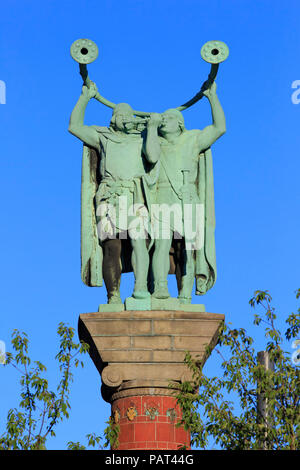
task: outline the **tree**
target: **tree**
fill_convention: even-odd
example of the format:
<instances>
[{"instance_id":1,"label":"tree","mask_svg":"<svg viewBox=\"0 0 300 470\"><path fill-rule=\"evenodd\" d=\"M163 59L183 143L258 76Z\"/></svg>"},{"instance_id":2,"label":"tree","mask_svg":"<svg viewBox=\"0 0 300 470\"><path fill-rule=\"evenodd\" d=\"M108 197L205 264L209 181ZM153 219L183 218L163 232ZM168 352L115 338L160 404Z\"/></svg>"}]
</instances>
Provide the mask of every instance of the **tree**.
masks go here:
<instances>
[{"instance_id":1,"label":"tree","mask_svg":"<svg viewBox=\"0 0 300 470\"><path fill-rule=\"evenodd\" d=\"M195 359L187 352L186 363L193 372L194 383L187 382L183 384L177 398L183 410L182 424L191 431L192 445L204 449L208 447L209 438L213 438L221 449L230 450L266 449L271 450L287 449L292 450L300 449L300 371L296 364L300 364L299 356L294 355L294 361L291 360L291 353L283 350L283 336L276 326L276 315L268 291L256 291L249 303L252 307L263 309L264 315L254 313L254 325L265 325L266 350L274 366L274 370L266 370L258 360L253 338L249 337L244 329L236 329L224 324L215 351L221 358L222 377L207 377ZM288 341L297 337L300 331L300 308L297 314L292 313L286 320L287 327L284 336ZM267 406L267 413L263 413L257 406L259 396ZM296 292L296 297L300 298L300 289ZM229 359L224 357L229 349Z\"/></svg>"},{"instance_id":2,"label":"tree","mask_svg":"<svg viewBox=\"0 0 300 470\"><path fill-rule=\"evenodd\" d=\"M55 436L55 429L58 423L69 417L70 403L69 405L70 386L73 380L73 369L84 363L79 359L79 355L86 353L89 345L82 343L78 344L73 341L74 329L60 323L57 330L60 340L60 348L56 356L61 374L56 393L48 389L48 380L43 376L47 368L39 361L31 362L28 352L29 341L27 335L15 329L12 335L12 347L15 352L6 354L6 365L12 366L20 373L21 399L18 408L9 410L7 418L6 431L0 438L0 450L41 450L46 449L46 441L49 436ZM101 437L89 433L87 437L87 446L94 447L99 444ZM68 449L85 449L86 447L78 443L68 442ZM107 447L108 441L103 445ZM107 436L108 430L104 432Z\"/></svg>"}]
</instances>

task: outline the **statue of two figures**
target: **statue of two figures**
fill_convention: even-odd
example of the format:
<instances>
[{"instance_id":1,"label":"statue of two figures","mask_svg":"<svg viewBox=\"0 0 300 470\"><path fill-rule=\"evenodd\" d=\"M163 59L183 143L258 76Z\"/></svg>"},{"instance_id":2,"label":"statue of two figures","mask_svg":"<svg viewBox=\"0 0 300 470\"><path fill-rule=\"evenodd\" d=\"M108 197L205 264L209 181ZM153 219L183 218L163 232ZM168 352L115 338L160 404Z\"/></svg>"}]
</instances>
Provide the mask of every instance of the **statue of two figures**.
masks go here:
<instances>
[{"instance_id":1,"label":"statue of two figures","mask_svg":"<svg viewBox=\"0 0 300 470\"><path fill-rule=\"evenodd\" d=\"M124 308L120 295L121 273L133 271L135 279L133 294L125 300L125 308L129 310L167 309L173 308L186 309L190 306L194 284L198 295L202 295L215 284L216 272L214 231L215 225L211 145L225 132L225 117L217 95L215 81L204 93L210 103L213 123L202 130L186 130L182 113L177 109L169 109L161 114L151 113L148 119L135 116L132 108L126 103L115 105L109 127L88 126L83 123L87 103L98 94L96 85L91 82L89 87L83 86L81 95L71 114L69 131L83 142L82 183L81 247L82 277L85 284L91 286L101 286L104 280L108 296L108 307L115 311ZM175 274L178 288L178 299L170 298L168 287L168 274Z\"/></svg>"}]
</instances>

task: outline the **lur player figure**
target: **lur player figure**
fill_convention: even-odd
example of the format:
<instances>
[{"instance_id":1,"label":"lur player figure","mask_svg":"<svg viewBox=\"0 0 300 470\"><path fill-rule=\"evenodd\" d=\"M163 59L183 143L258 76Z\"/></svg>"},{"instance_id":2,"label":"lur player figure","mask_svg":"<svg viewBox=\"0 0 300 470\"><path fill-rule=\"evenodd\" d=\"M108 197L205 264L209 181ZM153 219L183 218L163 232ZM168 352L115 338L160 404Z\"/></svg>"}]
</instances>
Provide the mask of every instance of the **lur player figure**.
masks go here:
<instances>
[{"instance_id":1,"label":"lur player figure","mask_svg":"<svg viewBox=\"0 0 300 470\"><path fill-rule=\"evenodd\" d=\"M144 186L148 184L147 175L151 175L151 159L147 162L142 152L143 142L140 131L136 131L135 120L132 108L126 103L119 104L115 107L109 127L90 126L84 125L84 115L87 104L98 92L96 85L92 81L89 88L83 85L81 95L71 115L69 127L69 131L84 142L88 154L83 160L83 179L96 182L91 191L89 208L82 204L83 219L82 224L87 226L87 233L83 233L82 238L89 240L92 246L88 247L90 255L82 264L84 282L89 285L102 285L102 272L108 295L108 303L121 304L120 289L121 272L130 270L132 265L135 277L135 283L133 295L136 299L142 299L150 297L147 285L149 262L148 250L146 244L147 236L131 237L132 257L128 259L130 244L126 244L128 227L132 218L136 218L136 214L129 215L128 209L139 204L142 208L147 206L146 196L147 191ZM95 229L95 222L101 217L100 227L101 234L97 233L99 240L94 240L91 234ZM90 162L91 148L96 150L95 165ZM120 203L125 201L126 207L122 210ZM95 214L90 214L95 203ZM95 282L91 284L91 277L96 278ZM122 254L122 241L125 246ZM94 263L98 256L100 262ZM120 211L125 217L119 217ZM87 174L84 167L88 168Z\"/></svg>"},{"instance_id":2,"label":"lur player figure","mask_svg":"<svg viewBox=\"0 0 300 470\"><path fill-rule=\"evenodd\" d=\"M165 210L151 211L152 217L158 219L159 223L158 233L161 234L155 240L155 247L152 262L152 267L154 279L154 298L163 299L170 297L168 289L167 278L170 266L169 257L171 246L175 236L183 239L184 243L181 247L182 253L177 263L181 264L181 272L178 297L181 303L191 303L191 298L194 282L196 276L196 293L202 295L215 283L216 273L214 234L214 216L212 167L210 147L226 130L224 113L216 93L216 85L214 81L211 86L203 93L209 100L211 107L213 123L202 130L186 130L182 113L176 109L170 109L161 114L152 114L147 126L148 136L148 144L146 148L146 156L153 161L160 161L160 171L157 185L156 204ZM188 232L184 220L179 220L175 217L171 221L170 210L166 212L166 206L181 208L184 195L187 207L190 203L190 213L192 214L190 230L200 222L196 220L200 213L195 210L197 205L203 205L203 245L198 247L189 241L186 236ZM187 172L187 181L183 181L183 172ZM179 214L184 216L184 210L178 210Z\"/></svg>"}]
</instances>

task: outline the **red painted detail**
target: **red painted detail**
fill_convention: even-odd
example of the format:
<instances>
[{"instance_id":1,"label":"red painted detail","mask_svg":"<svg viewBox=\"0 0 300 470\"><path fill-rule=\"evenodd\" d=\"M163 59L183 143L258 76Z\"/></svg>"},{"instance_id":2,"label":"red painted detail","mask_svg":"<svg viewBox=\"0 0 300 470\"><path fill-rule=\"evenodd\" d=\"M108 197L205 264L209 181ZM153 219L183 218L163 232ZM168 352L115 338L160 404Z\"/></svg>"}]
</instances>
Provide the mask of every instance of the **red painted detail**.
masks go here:
<instances>
[{"instance_id":1,"label":"red painted detail","mask_svg":"<svg viewBox=\"0 0 300 470\"><path fill-rule=\"evenodd\" d=\"M119 442L118 450L144 449L177 450L181 447L190 448L190 434L181 426L176 428L176 424L182 416L181 411L176 402L176 398L165 396L135 396L127 398L121 398L115 401L112 406L112 416L117 408L120 414L119 422L120 430L118 438ZM128 419L127 410L133 406L138 414L131 420Z\"/></svg>"}]
</instances>

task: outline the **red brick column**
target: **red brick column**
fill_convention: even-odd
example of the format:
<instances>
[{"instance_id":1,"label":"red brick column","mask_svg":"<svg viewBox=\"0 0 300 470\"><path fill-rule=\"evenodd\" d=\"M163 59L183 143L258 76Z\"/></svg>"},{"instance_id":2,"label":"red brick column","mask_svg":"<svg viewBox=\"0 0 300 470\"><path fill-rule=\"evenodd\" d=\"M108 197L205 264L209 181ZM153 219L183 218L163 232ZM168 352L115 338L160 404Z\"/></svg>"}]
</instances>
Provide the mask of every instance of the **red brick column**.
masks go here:
<instances>
[{"instance_id":1,"label":"red brick column","mask_svg":"<svg viewBox=\"0 0 300 470\"><path fill-rule=\"evenodd\" d=\"M131 396L114 400L112 404L112 414L115 422L119 424L120 428L118 440L119 440L118 450L132 450L136 449L151 450L159 449L168 450L177 450L184 445L186 449L190 449L190 434L181 426L176 428L176 424L179 420L181 416L181 412L176 402L176 398L170 396L148 395L142 396Z\"/></svg>"}]
</instances>

